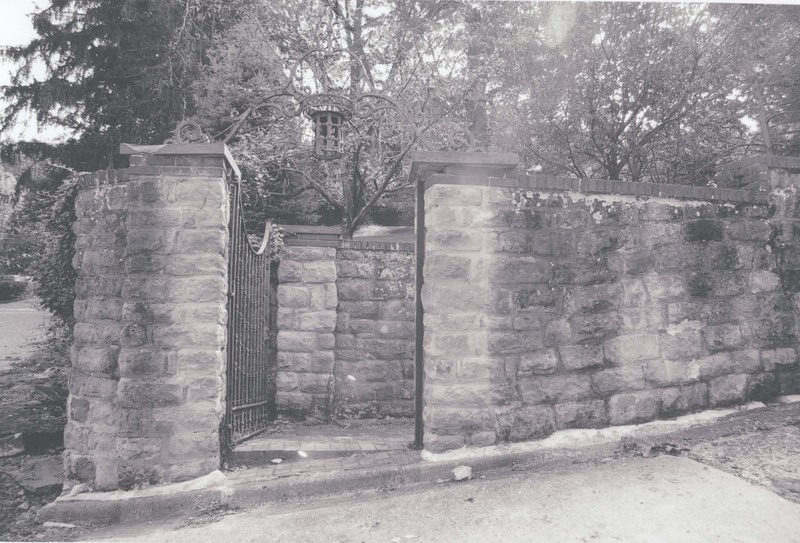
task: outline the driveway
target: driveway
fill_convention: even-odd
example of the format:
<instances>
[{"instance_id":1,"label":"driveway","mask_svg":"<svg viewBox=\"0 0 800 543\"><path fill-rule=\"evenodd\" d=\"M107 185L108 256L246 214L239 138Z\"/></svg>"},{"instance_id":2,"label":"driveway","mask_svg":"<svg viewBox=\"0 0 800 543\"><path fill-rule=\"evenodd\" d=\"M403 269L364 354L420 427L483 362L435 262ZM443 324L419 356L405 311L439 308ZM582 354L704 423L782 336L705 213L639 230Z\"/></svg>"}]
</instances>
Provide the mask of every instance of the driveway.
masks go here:
<instances>
[{"instance_id":1,"label":"driveway","mask_svg":"<svg viewBox=\"0 0 800 543\"><path fill-rule=\"evenodd\" d=\"M38 308L38 300L33 298L5 303L0 303L0 373L9 368L14 361L21 360L33 353L36 343L44 339L47 312Z\"/></svg>"}]
</instances>

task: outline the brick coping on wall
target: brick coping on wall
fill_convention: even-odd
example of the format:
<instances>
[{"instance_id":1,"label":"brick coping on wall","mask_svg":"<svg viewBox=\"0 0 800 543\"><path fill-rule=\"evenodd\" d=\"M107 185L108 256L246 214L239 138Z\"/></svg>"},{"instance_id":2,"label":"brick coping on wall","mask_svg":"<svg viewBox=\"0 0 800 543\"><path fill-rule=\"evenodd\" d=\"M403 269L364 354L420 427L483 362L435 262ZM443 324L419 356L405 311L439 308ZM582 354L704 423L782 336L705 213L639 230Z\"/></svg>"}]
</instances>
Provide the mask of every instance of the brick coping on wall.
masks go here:
<instances>
[{"instance_id":1,"label":"brick coping on wall","mask_svg":"<svg viewBox=\"0 0 800 543\"><path fill-rule=\"evenodd\" d=\"M595 193L630 196L653 197L760 204L769 204L769 193L762 191L666 184L640 183L615 180L573 178L542 174L522 175L515 177L493 177L477 175L456 175L437 173L428 178L425 184L426 188L436 184L474 185L495 187L579 192L591 194Z\"/></svg>"},{"instance_id":2,"label":"brick coping on wall","mask_svg":"<svg viewBox=\"0 0 800 543\"><path fill-rule=\"evenodd\" d=\"M341 249L415 252L415 242L368 240L348 240L340 239L341 228L334 226L285 225L278 226L289 234L285 239L285 245L292 246L331 247Z\"/></svg>"}]
</instances>

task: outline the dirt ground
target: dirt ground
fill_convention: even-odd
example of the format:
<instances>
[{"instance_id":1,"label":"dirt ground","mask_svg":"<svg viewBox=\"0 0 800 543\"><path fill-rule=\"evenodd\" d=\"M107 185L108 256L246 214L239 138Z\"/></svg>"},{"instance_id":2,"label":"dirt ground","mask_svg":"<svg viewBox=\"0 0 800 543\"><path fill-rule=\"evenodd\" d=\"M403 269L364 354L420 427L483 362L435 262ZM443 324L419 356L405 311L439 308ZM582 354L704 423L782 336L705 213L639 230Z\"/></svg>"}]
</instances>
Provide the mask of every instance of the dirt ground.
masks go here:
<instances>
[{"instance_id":1,"label":"dirt ground","mask_svg":"<svg viewBox=\"0 0 800 543\"><path fill-rule=\"evenodd\" d=\"M57 497L61 492L62 485L61 436L65 422L66 379L64 369L47 354L44 343L47 314L39 308L35 298L0 304L0 436L20 433L24 434L25 453L9 457L0 457L0 541L48 541L69 539L73 530L51 529L45 528L35 520L37 510Z\"/></svg>"},{"instance_id":2,"label":"dirt ground","mask_svg":"<svg viewBox=\"0 0 800 543\"><path fill-rule=\"evenodd\" d=\"M687 454L689 458L717 468L764 487L789 500L800 503L800 418L783 425L764 423L753 425L749 431L742 431L729 435L691 445Z\"/></svg>"}]
</instances>

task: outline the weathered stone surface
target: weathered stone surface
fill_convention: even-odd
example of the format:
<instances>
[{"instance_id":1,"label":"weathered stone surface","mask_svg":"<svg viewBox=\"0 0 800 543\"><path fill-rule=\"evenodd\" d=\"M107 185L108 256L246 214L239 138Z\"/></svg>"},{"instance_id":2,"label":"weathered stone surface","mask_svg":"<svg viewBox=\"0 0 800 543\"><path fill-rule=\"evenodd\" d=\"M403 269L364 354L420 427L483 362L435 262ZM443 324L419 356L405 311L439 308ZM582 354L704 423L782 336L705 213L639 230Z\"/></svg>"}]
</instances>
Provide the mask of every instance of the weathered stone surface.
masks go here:
<instances>
[{"instance_id":1,"label":"weathered stone surface","mask_svg":"<svg viewBox=\"0 0 800 543\"><path fill-rule=\"evenodd\" d=\"M660 416L669 417L680 415L689 412L700 410L706 407L708 403L707 395L708 395L706 383L696 383L694 384L685 386L659 389L658 392L660 396L660 407L659 412Z\"/></svg>"},{"instance_id":2,"label":"weathered stone surface","mask_svg":"<svg viewBox=\"0 0 800 543\"><path fill-rule=\"evenodd\" d=\"M559 319L548 322L545 327L545 344L548 346L552 346L568 344L572 336L572 329L571 325L567 319Z\"/></svg>"},{"instance_id":3,"label":"weathered stone surface","mask_svg":"<svg viewBox=\"0 0 800 543\"><path fill-rule=\"evenodd\" d=\"M560 347L559 350L562 365L565 370L570 371L593 367L602 366L604 362L603 355L603 346L598 344L590 345L568 345Z\"/></svg>"},{"instance_id":4,"label":"weathered stone surface","mask_svg":"<svg viewBox=\"0 0 800 543\"><path fill-rule=\"evenodd\" d=\"M472 467L468 466L461 465L453 469L450 474L450 479L455 482L459 482L471 479L472 477Z\"/></svg>"},{"instance_id":5,"label":"weathered stone surface","mask_svg":"<svg viewBox=\"0 0 800 543\"><path fill-rule=\"evenodd\" d=\"M592 389L595 394L603 396L620 392L634 391L644 389L646 385L644 377L644 368L640 365L630 365L606 369L593 373L591 376Z\"/></svg>"},{"instance_id":6,"label":"weathered stone surface","mask_svg":"<svg viewBox=\"0 0 800 543\"><path fill-rule=\"evenodd\" d=\"M758 293L774 291L780 287L780 277L774 273L766 270L759 270L750 274L750 291L753 293Z\"/></svg>"},{"instance_id":7,"label":"weathered stone surface","mask_svg":"<svg viewBox=\"0 0 800 543\"><path fill-rule=\"evenodd\" d=\"M703 343L703 338L701 332L696 330L688 330L683 332L674 334L663 334L659 336L661 353L665 360L688 360L700 357L706 354L706 350Z\"/></svg>"},{"instance_id":8,"label":"weathered stone surface","mask_svg":"<svg viewBox=\"0 0 800 543\"><path fill-rule=\"evenodd\" d=\"M558 358L555 351L550 348L545 350L535 351L528 353L522 354L519 362L518 371L523 374L548 374L552 373L556 370L558 363Z\"/></svg>"},{"instance_id":9,"label":"weathered stone surface","mask_svg":"<svg viewBox=\"0 0 800 543\"><path fill-rule=\"evenodd\" d=\"M5 457L14 456L23 453L25 450L23 438L23 433L17 433L15 434L11 434L0 438L0 457Z\"/></svg>"},{"instance_id":10,"label":"weathered stone surface","mask_svg":"<svg viewBox=\"0 0 800 543\"><path fill-rule=\"evenodd\" d=\"M644 371L646 382L655 387L671 386L690 383L694 381L698 380L699 376L692 365L685 361L658 360L647 362L644 366Z\"/></svg>"},{"instance_id":11,"label":"weathered stone surface","mask_svg":"<svg viewBox=\"0 0 800 543\"><path fill-rule=\"evenodd\" d=\"M661 401L660 395L658 391L643 391L614 395L608 401L608 410L609 420L612 425L622 425L649 421L655 419L659 412Z\"/></svg>"},{"instance_id":12,"label":"weathered stone surface","mask_svg":"<svg viewBox=\"0 0 800 543\"><path fill-rule=\"evenodd\" d=\"M772 371L781 366L796 364L798 359L795 349L791 348L779 348L777 349L773 349L761 351L761 360L765 371Z\"/></svg>"},{"instance_id":13,"label":"weathered stone surface","mask_svg":"<svg viewBox=\"0 0 800 543\"><path fill-rule=\"evenodd\" d=\"M626 365L660 358L659 339L658 335L654 334L637 334L620 336L607 340L604 346L604 358L614 365Z\"/></svg>"},{"instance_id":14,"label":"weathered stone surface","mask_svg":"<svg viewBox=\"0 0 800 543\"><path fill-rule=\"evenodd\" d=\"M530 203L519 214L508 208L515 189L494 188L470 207L446 206L443 200L431 207L433 221L426 224L426 252L443 262L458 263L458 272L426 276L423 288L426 346L436 346L436 335L449 338L447 346L436 351L443 361L451 350L455 359L494 360L470 376L489 386L487 410L504 419L506 429L514 416L535 420L550 407L557 428L640 422L745 400L747 393L764 396L800 387L797 365L794 305L779 291L800 292L800 257L792 257L792 225L782 223L783 207L709 202L671 205L657 200L619 202L609 195L572 199L531 190ZM487 420L475 417L474 428L448 431L471 445L471 436L486 431ZM767 248L776 230L785 245L780 272ZM369 323L350 320L345 328L368 334ZM537 408L537 414L520 412L519 404ZM497 440L510 439L510 431L500 431ZM460 379L448 372L452 385Z\"/></svg>"},{"instance_id":15,"label":"weathered stone surface","mask_svg":"<svg viewBox=\"0 0 800 543\"><path fill-rule=\"evenodd\" d=\"M586 402L564 403L559 403L554 406L556 425L558 429L577 428L598 428L608 425L608 418L603 400L592 400Z\"/></svg>"},{"instance_id":16,"label":"weathered stone surface","mask_svg":"<svg viewBox=\"0 0 800 543\"><path fill-rule=\"evenodd\" d=\"M706 241L719 241L723 239L723 223L719 221L701 219L687 222L684 227L684 239L689 242Z\"/></svg>"},{"instance_id":17,"label":"weathered stone surface","mask_svg":"<svg viewBox=\"0 0 800 543\"><path fill-rule=\"evenodd\" d=\"M543 438L555 431L555 422L553 410L550 406L528 406L523 408L513 409L498 416L497 437L503 441L524 441Z\"/></svg>"},{"instance_id":18,"label":"weathered stone surface","mask_svg":"<svg viewBox=\"0 0 800 543\"><path fill-rule=\"evenodd\" d=\"M741 402L746 399L748 384L750 376L745 374L735 374L733 375L727 375L713 379L708 383L709 391L709 404L713 407L719 407Z\"/></svg>"},{"instance_id":19,"label":"weathered stone surface","mask_svg":"<svg viewBox=\"0 0 800 543\"><path fill-rule=\"evenodd\" d=\"M589 375L569 374L535 376L528 378L523 378L518 381L518 386L522 395L522 399L531 404L573 401L586 399L591 396L591 379Z\"/></svg>"},{"instance_id":20,"label":"weathered stone surface","mask_svg":"<svg viewBox=\"0 0 800 543\"><path fill-rule=\"evenodd\" d=\"M736 349L744 346L744 339L739 325L735 324L722 324L715 326L708 326L703 329L703 334L709 350L713 352Z\"/></svg>"}]
</instances>

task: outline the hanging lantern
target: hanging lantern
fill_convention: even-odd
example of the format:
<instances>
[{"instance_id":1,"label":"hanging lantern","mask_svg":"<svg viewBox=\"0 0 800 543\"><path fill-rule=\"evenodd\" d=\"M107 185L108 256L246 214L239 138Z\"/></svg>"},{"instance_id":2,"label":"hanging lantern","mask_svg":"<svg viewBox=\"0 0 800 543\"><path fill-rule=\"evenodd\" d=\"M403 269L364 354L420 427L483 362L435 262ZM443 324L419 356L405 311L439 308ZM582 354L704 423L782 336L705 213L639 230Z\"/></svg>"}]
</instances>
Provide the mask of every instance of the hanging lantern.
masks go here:
<instances>
[{"instance_id":1,"label":"hanging lantern","mask_svg":"<svg viewBox=\"0 0 800 543\"><path fill-rule=\"evenodd\" d=\"M318 94L308 97L304 102L302 108L303 114L313 122L313 137L312 156L322 160L331 160L340 158L343 153L344 125L352 116L352 109L349 100L341 96L330 94Z\"/></svg>"}]
</instances>

